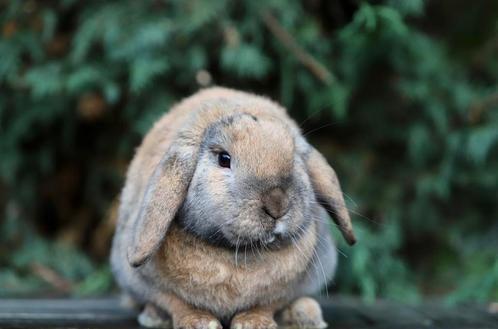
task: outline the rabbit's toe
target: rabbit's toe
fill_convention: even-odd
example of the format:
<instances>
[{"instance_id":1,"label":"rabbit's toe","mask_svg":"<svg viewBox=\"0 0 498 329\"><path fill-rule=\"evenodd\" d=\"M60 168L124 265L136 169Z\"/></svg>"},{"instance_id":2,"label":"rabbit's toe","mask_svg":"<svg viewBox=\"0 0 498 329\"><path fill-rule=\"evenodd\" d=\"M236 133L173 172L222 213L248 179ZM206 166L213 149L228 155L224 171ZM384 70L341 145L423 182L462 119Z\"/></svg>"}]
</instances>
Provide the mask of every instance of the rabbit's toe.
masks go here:
<instances>
[{"instance_id":1,"label":"rabbit's toe","mask_svg":"<svg viewBox=\"0 0 498 329\"><path fill-rule=\"evenodd\" d=\"M237 315L232 319L230 328L233 329L277 329L277 324L272 317L266 314L246 312Z\"/></svg>"},{"instance_id":2,"label":"rabbit's toe","mask_svg":"<svg viewBox=\"0 0 498 329\"><path fill-rule=\"evenodd\" d=\"M222 329L222 325L215 317L211 315L206 313L192 313L181 317L174 320L174 329Z\"/></svg>"},{"instance_id":3,"label":"rabbit's toe","mask_svg":"<svg viewBox=\"0 0 498 329\"><path fill-rule=\"evenodd\" d=\"M281 315L281 319L283 324L288 325L296 325L300 328L315 329L320 329L327 328L328 324L324 321L321 308L317 301L311 298L307 297L301 297L296 300L283 311Z\"/></svg>"},{"instance_id":4,"label":"rabbit's toe","mask_svg":"<svg viewBox=\"0 0 498 329\"><path fill-rule=\"evenodd\" d=\"M151 304L147 304L144 309L139 315L137 320L141 326L149 328L161 328L168 329L172 327L169 319L164 317L160 315L158 310Z\"/></svg>"}]
</instances>

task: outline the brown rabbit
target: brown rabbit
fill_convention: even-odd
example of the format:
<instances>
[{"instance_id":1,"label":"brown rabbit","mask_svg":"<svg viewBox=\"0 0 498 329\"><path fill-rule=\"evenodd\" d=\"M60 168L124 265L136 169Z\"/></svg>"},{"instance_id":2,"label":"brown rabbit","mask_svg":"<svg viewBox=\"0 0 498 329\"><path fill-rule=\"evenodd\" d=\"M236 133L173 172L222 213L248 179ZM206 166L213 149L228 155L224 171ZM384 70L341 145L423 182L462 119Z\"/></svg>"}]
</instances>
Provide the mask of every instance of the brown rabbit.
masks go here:
<instances>
[{"instance_id":1,"label":"brown rabbit","mask_svg":"<svg viewBox=\"0 0 498 329\"><path fill-rule=\"evenodd\" d=\"M297 325L304 328L326 328L318 302L306 296L315 293L326 284L335 271L337 256L326 222L328 211L349 243L353 244L355 240L350 220L335 173L321 154L308 144L284 109L270 100L250 94L223 88L205 89L181 102L159 120L145 138L130 166L121 199L118 227L114 238L111 259L113 272L120 286L139 304L146 306L139 319L143 325L160 325L157 321L169 314L175 328L222 328L222 324L233 329L276 328L276 313L282 323Z\"/></svg>"}]
</instances>

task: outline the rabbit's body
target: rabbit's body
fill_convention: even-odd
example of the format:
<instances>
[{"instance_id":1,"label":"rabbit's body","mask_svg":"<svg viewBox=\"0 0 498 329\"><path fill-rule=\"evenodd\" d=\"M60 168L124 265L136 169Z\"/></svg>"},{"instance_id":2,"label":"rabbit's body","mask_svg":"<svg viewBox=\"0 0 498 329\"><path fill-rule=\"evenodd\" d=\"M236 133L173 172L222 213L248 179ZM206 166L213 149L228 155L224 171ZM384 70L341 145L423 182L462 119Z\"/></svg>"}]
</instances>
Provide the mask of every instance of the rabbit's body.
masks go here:
<instances>
[{"instance_id":1,"label":"rabbit's body","mask_svg":"<svg viewBox=\"0 0 498 329\"><path fill-rule=\"evenodd\" d=\"M353 240L347 212L338 206L344 204L335 176L318 153L308 146L283 108L263 98L227 89L214 88L200 92L182 102L161 118L145 138L130 166L125 187L122 194L117 231L114 239L111 258L113 272L120 286L140 303L154 306L171 314L176 328L219 328L217 319L238 328L257 328L274 327L273 314L299 297L317 292L332 276L338 259L326 224L327 216L323 205L338 215L340 226L346 238ZM313 300L297 300L284 315L287 320L317 326L323 325L318 305ZM222 146L229 149L233 157L232 168L215 167L212 152L224 153L216 148ZM314 177L322 174L326 176L324 183ZM315 314L307 320L305 314Z\"/></svg>"},{"instance_id":2,"label":"rabbit's body","mask_svg":"<svg viewBox=\"0 0 498 329\"><path fill-rule=\"evenodd\" d=\"M119 283L141 303L153 302L160 304L161 292L172 292L192 305L209 311L219 319L225 321L230 319L233 315L254 305L267 305L276 302L286 305L297 297L316 293L333 274L336 262L336 252L330 239L322 241L320 249L314 236L318 227L308 230L308 236L301 240L298 246L301 250L302 254L293 246L271 253L262 253L258 251L246 249L239 250L237 264L235 260L234 251L214 246L187 233L177 226L173 225L156 257L146 264L140 272L134 271L124 276L116 275ZM313 226L327 226L323 223L317 223ZM114 272L123 273L123 268ZM150 296L159 295L151 300Z\"/></svg>"}]
</instances>

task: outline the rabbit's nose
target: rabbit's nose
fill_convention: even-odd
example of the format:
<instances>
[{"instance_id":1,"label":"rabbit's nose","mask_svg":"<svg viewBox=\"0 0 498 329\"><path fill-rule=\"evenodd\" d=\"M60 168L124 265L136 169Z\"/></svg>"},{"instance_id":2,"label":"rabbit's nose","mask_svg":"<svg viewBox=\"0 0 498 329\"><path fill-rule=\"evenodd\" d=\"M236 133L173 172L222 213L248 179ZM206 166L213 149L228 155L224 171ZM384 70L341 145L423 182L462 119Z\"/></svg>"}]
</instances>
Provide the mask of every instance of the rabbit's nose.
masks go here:
<instances>
[{"instance_id":1,"label":"rabbit's nose","mask_svg":"<svg viewBox=\"0 0 498 329\"><path fill-rule=\"evenodd\" d=\"M274 219L280 218L286 214L289 208L289 200L285 192L280 188L275 188L265 193L262 198L263 204L263 210L270 216Z\"/></svg>"}]
</instances>

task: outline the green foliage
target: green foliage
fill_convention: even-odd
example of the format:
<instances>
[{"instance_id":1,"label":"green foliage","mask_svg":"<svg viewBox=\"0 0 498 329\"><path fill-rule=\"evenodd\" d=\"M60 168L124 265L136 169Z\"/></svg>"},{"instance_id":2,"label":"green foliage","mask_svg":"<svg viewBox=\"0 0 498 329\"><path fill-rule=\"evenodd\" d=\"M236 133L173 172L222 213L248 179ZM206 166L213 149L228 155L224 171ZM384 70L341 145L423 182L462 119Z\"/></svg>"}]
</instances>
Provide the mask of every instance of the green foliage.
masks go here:
<instances>
[{"instance_id":1,"label":"green foliage","mask_svg":"<svg viewBox=\"0 0 498 329\"><path fill-rule=\"evenodd\" d=\"M353 249L339 243L339 247L347 257L341 257L339 275L330 289L362 295L368 301L380 296L413 302L426 295L446 295L451 302L497 299L498 183L498 125L497 4L483 2L469 7L464 0L435 2L391 0L379 1L206 1L202 0L90 1L18 1L0 2L0 212L1 216L0 295L41 294L55 291L77 295L91 295L109 291L112 285L106 259L111 232L105 232L107 212L122 185L126 166L142 136L173 103L207 85L218 84L265 94L284 104L312 142L327 156L338 172L346 193L354 199L351 205L359 242ZM264 18L269 12L285 34L276 33Z\"/></svg>"},{"instance_id":2,"label":"green foliage","mask_svg":"<svg viewBox=\"0 0 498 329\"><path fill-rule=\"evenodd\" d=\"M108 267L96 268L85 254L71 246L64 243L48 241L38 236L28 227L21 227L15 222L21 220L15 217L15 212L11 211L10 216L5 219L0 234L2 241L2 253L3 257L8 254L9 267L4 270L0 271L0 278L2 285L0 292L0 297L16 295L48 294L56 288L61 292L72 292L79 295L98 294L108 290L111 286L112 279Z\"/></svg>"},{"instance_id":3,"label":"green foliage","mask_svg":"<svg viewBox=\"0 0 498 329\"><path fill-rule=\"evenodd\" d=\"M335 234L337 241L341 241L338 247L340 251L339 266L339 276L340 280L337 289L353 292L358 288L365 301L374 301L377 296L388 296L393 299L408 302L416 302L419 298L416 282L414 282L415 275L411 273L396 252L401 247L402 231L399 223L392 220L398 216L390 215L386 223L373 232L363 223L358 223L355 228L358 239L363 242L349 252L346 248L339 235Z\"/></svg>"},{"instance_id":4,"label":"green foliage","mask_svg":"<svg viewBox=\"0 0 498 329\"><path fill-rule=\"evenodd\" d=\"M259 49L248 44L240 44L234 47L227 47L222 51L221 60L221 65L224 71L234 73L240 77L245 78L262 78L267 75L269 70L271 61L261 53Z\"/></svg>"}]
</instances>

